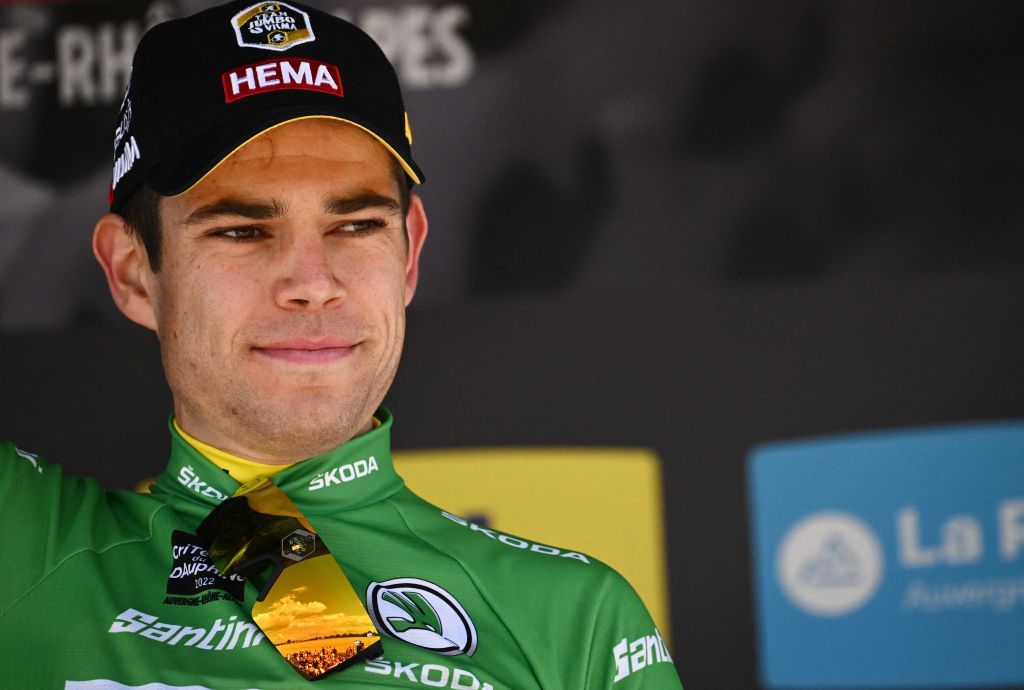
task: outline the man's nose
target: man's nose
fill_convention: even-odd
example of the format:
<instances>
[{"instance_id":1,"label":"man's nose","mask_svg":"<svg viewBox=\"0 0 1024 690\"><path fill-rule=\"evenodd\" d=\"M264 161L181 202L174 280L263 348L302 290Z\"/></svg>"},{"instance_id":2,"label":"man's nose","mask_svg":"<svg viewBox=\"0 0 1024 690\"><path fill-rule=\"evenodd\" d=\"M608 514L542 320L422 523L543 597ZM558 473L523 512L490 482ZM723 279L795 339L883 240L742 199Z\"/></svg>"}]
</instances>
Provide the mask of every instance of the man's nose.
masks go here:
<instances>
[{"instance_id":1,"label":"man's nose","mask_svg":"<svg viewBox=\"0 0 1024 690\"><path fill-rule=\"evenodd\" d=\"M291 309L319 309L342 301L346 294L344 284L335 267L336 260L332 262L332 249L325 238L317 234L291 237L281 251L279 278L276 285L275 298L279 306Z\"/></svg>"}]
</instances>

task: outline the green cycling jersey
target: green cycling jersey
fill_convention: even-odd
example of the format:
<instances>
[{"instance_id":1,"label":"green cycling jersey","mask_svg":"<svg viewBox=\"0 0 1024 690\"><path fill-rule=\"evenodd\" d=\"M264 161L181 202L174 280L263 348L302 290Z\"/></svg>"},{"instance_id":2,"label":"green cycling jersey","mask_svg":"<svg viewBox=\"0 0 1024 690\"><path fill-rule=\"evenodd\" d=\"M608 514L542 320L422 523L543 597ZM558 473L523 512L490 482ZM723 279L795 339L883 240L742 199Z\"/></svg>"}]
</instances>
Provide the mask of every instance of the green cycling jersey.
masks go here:
<instances>
[{"instance_id":1,"label":"green cycling jersey","mask_svg":"<svg viewBox=\"0 0 1024 690\"><path fill-rule=\"evenodd\" d=\"M0 443L0 636L4 688L102 690L143 687L147 690L275 690L306 685L248 616L257 593L243 578L219 576L194 531L211 509L239 488L237 483L173 431L170 461L147 495L104 490L94 481L65 475L60 467L7 443ZM504 688L677 688L682 687L667 648L636 593L616 572L589 556L497 532L436 508L413 494L391 467L389 412L380 410L381 426L326 454L298 463L273 479L315 526L373 615L386 592L426 591L438 630L383 623L383 655L315 681L320 688L426 687L477 690ZM298 587L287 620L300 623L305 602Z\"/></svg>"}]
</instances>

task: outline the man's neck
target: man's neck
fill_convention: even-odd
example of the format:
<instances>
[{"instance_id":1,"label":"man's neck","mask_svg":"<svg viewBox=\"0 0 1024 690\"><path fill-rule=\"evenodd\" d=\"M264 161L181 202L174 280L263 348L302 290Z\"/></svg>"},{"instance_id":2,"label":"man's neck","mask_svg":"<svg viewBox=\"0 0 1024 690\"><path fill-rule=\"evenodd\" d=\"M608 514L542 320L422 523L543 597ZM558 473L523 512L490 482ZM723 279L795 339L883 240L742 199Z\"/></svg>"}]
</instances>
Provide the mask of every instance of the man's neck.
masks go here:
<instances>
[{"instance_id":1,"label":"man's neck","mask_svg":"<svg viewBox=\"0 0 1024 690\"><path fill-rule=\"evenodd\" d=\"M185 441L207 459L225 471L240 484L244 484L258 478L269 478L297 463L267 463L251 460L204 442L194 437L184 430L176 418L173 418L173 427ZM371 421L370 428L375 428L382 423L375 417Z\"/></svg>"},{"instance_id":2,"label":"man's neck","mask_svg":"<svg viewBox=\"0 0 1024 690\"><path fill-rule=\"evenodd\" d=\"M323 439L316 443L297 443L279 448L274 447L274 439L267 439L261 444L256 434L249 434L249 438L245 439L246 434L225 432L220 426L205 423L203 417L176 403L174 411L175 427L189 438L231 458L262 465L275 466L289 466L301 461L330 451L378 426L379 422L371 415L350 434L336 434L334 440Z\"/></svg>"},{"instance_id":3,"label":"man's neck","mask_svg":"<svg viewBox=\"0 0 1024 690\"><path fill-rule=\"evenodd\" d=\"M184 430L175 417L173 421L174 429L180 434L182 438L207 459L225 471L240 484L244 484L261 477L269 478L295 463L279 464L274 464L252 461L206 443L193 437Z\"/></svg>"}]
</instances>

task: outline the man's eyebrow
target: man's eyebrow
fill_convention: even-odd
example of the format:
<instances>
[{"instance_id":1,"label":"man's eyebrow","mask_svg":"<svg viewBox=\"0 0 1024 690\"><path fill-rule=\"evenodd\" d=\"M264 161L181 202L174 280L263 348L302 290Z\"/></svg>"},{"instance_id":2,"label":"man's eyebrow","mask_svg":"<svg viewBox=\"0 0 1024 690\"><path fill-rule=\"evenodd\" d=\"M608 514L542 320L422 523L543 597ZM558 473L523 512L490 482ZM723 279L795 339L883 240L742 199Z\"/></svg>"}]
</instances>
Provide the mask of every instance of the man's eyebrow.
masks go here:
<instances>
[{"instance_id":1,"label":"man's eyebrow","mask_svg":"<svg viewBox=\"0 0 1024 690\"><path fill-rule=\"evenodd\" d=\"M324 203L324 209L326 213L337 215L343 215L369 209L376 208L397 211L401 211L401 205L397 200L389 197L375 194L361 194L356 196L346 197L331 197L326 199Z\"/></svg>"},{"instance_id":2,"label":"man's eyebrow","mask_svg":"<svg viewBox=\"0 0 1024 690\"><path fill-rule=\"evenodd\" d=\"M192 212L181 223L186 226L199 223L226 216L240 217L256 220L268 220L280 217L284 214L284 208L278 201L274 200L268 203L264 202L254 202L228 198L219 200L200 207Z\"/></svg>"}]
</instances>

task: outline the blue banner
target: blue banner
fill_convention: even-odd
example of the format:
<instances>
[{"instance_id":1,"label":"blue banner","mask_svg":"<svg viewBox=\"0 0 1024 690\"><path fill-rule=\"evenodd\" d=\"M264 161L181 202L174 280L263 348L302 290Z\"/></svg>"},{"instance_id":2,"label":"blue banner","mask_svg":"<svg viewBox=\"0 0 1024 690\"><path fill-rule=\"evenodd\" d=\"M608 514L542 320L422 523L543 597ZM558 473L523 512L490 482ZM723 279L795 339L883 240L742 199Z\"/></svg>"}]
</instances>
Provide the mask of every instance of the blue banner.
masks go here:
<instances>
[{"instance_id":1,"label":"blue banner","mask_svg":"<svg viewBox=\"0 0 1024 690\"><path fill-rule=\"evenodd\" d=\"M867 434L837 438L766 444L753 449L748 464L761 673L764 684L774 688L816 688L998 685L1024 683L1024 423L1014 422Z\"/></svg>"}]
</instances>

